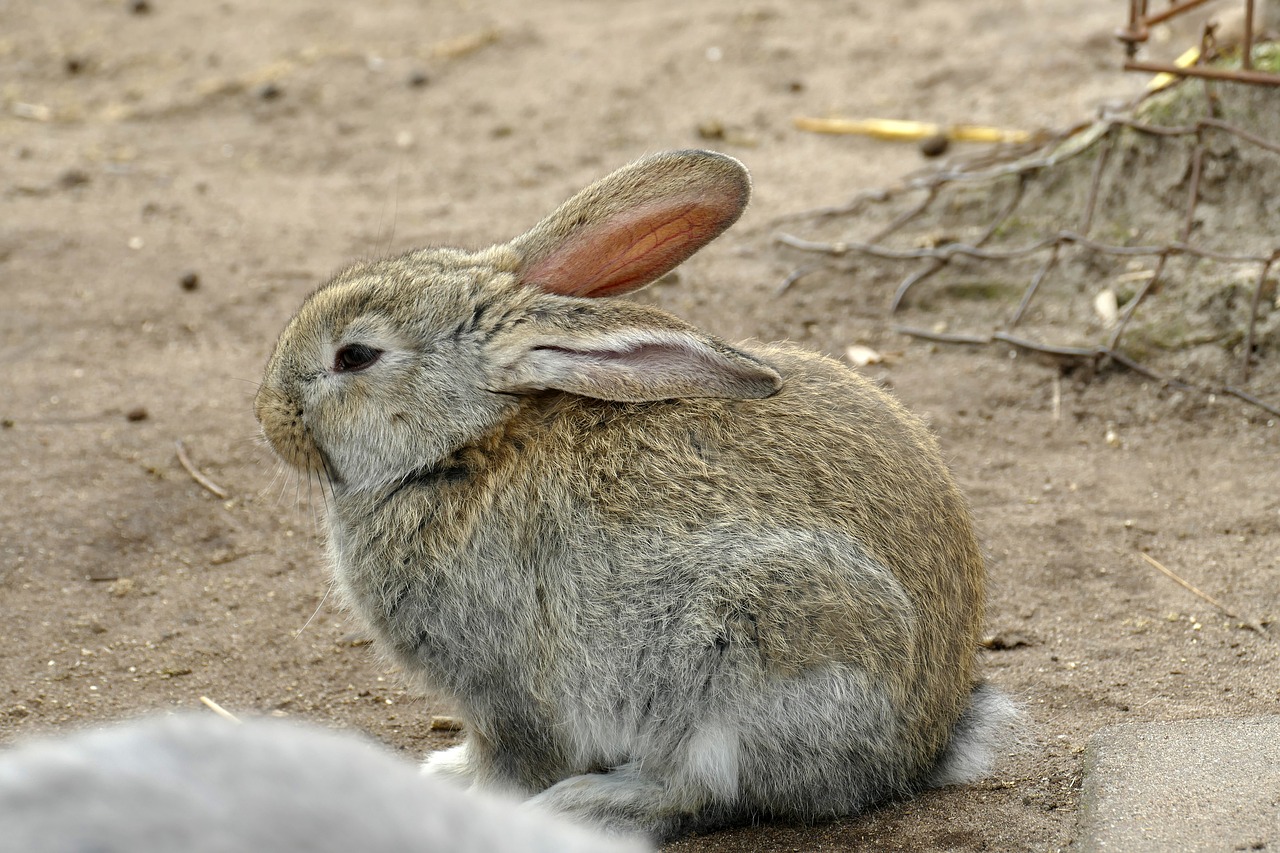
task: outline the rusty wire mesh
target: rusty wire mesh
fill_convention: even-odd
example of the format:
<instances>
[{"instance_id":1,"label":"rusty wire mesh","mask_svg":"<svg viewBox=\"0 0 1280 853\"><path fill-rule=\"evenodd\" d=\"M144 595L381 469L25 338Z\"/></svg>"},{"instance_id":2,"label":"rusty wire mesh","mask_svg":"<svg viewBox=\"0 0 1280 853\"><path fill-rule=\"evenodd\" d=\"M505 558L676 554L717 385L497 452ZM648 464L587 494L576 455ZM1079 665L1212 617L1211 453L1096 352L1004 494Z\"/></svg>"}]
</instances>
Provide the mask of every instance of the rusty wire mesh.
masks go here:
<instances>
[{"instance_id":1,"label":"rusty wire mesh","mask_svg":"<svg viewBox=\"0 0 1280 853\"><path fill-rule=\"evenodd\" d=\"M1171 74L1179 76L1192 76L1250 84L1280 86L1280 73L1256 69L1253 62L1253 49L1257 38L1256 25L1259 21L1257 0L1243 0L1243 14L1239 36L1240 44L1241 64L1239 68L1224 68L1204 63L1212 57L1217 25L1211 21L1206 26L1202 36L1202 47L1196 61L1188 66L1136 58L1138 47L1149 39L1152 27L1187 14L1203 6L1212 0L1173 0L1163 9L1151 10L1149 0L1130 0L1129 20L1126 26L1117 32L1117 37L1126 44L1128 57L1124 66L1128 70Z\"/></svg>"},{"instance_id":2,"label":"rusty wire mesh","mask_svg":"<svg viewBox=\"0 0 1280 853\"><path fill-rule=\"evenodd\" d=\"M1029 146L931 170L891 187L861 194L843 206L799 213L786 220L807 223L812 231L831 233L833 222L878 225L868 238L817 239L779 232L776 241L792 250L824 259L798 268L782 282L782 291L822 267L866 276L868 263L878 265L879 278L901 275L888 300L889 313L898 314L939 274L956 267L1021 281L1019 297L998 317L986 306L986 328L972 333L897 325L904 334L945 343L1011 346L1099 370L1118 366L1169 386L1232 396L1279 417L1280 405L1271 375L1253 383L1259 352L1257 331L1263 313L1279 331L1280 300L1275 300L1273 273L1280 272L1280 203L1270 223L1268 210L1233 211L1231 194L1214 202L1234 218L1215 231L1202 226L1206 170L1212 168L1215 182L1226 172L1265 157L1280 176L1280 144L1226 116L1216 84L1193 80L1178 86L1202 88L1200 116L1169 123L1157 121L1142 101ZM1208 379L1163 371L1126 346L1131 323L1175 280L1224 274L1246 279L1247 321L1224 347L1232 352L1234 367ZM1081 279L1114 275L1116 264L1142 265L1142 269L1121 274L1142 280L1108 329L1094 329L1094 339L1081 341L1082 330L1048 319L1030 336L1020 328L1049 287L1084 292ZM1109 195L1136 192L1143 177L1127 173L1133 141L1160 146L1152 156L1174 174L1181 197L1162 199L1168 227L1146 224L1119 232L1112 225L1099 234L1098 211ZM971 213L975 207L964 196L977 190L986 197L961 237L955 237L955 209ZM1033 192L1044 223L1050 226L1034 232L1019 220ZM1065 187L1061 172L1074 169L1076 190ZM1061 269L1070 255L1075 274ZM1275 112L1280 100L1272 97L1265 102ZM1239 112L1256 113L1256 102ZM1112 172L1105 191L1103 174Z\"/></svg>"}]
</instances>

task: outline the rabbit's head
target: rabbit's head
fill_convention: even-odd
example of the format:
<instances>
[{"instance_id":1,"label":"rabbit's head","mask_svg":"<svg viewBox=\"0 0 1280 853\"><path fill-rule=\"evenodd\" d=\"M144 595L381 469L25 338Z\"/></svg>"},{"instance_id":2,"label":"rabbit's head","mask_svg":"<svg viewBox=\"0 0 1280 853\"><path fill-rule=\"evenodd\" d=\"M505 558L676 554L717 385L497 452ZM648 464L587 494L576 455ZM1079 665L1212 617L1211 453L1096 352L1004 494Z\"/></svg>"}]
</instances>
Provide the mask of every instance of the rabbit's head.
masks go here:
<instances>
[{"instance_id":1,"label":"rabbit's head","mask_svg":"<svg viewBox=\"0 0 1280 853\"><path fill-rule=\"evenodd\" d=\"M314 292L284 330L270 360L254 408L270 443L286 462L304 471L324 473L339 490L374 490L436 466L452 452L485 435L517 409L526 395L550 389L605 400L634 402L689 397L761 398L775 393L782 381L773 368L656 308L607 298L637 290L676 266L735 222L746 205L751 187L744 167L732 158L699 150L656 155L625 167L580 192L527 233L506 244L473 253L451 249L429 249L350 267Z\"/></svg>"}]
</instances>

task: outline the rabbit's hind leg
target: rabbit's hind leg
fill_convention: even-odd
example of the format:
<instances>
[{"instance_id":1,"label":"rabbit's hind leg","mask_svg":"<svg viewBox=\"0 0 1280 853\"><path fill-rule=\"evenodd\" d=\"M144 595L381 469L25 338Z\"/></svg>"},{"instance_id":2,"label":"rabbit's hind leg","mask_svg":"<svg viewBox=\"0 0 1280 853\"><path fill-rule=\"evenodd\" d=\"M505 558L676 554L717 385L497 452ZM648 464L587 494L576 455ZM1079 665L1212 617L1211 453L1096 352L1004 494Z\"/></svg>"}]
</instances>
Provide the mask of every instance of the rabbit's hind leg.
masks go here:
<instances>
[{"instance_id":1,"label":"rabbit's hind leg","mask_svg":"<svg viewBox=\"0 0 1280 853\"><path fill-rule=\"evenodd\" d=\"M834 665L793 678L780 680L744 705L740 726L740 800L744 807L761 817L811 821L854 815L885 799L911 791L912 746L903 733L903 724L888 695L855 667Z\"/></svg>"}]
</instances>

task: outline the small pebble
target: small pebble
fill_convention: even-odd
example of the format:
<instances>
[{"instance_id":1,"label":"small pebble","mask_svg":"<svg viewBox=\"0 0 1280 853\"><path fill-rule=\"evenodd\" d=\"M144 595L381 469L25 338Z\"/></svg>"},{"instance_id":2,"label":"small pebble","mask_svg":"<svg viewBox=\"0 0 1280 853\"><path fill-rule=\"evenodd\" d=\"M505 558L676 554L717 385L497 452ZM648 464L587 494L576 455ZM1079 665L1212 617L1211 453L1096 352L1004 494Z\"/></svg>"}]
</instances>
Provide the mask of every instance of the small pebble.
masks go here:
<instances>
[{"instance_id":1,"label":"small pebble","mask_svg":"<svg viewBox=\"0 0 1280 853\"><path fill-rule=\"evenodd\" d=\"M465 725L462 720L451 716L437 715L430 718L430 730L435 731L460 731L464 729Z\"/></svg>"},{"instance_id":2,"label":"small pebble","mask_svg":"<svg viewBox=\"0 0 1280 853\"><path fill-rule=\"evenodd\" d=\"M418 69L411 71L406 80L408 86L412 88L420 88L425 86L431 81L429 76L424 70Z\"/></svg>"},{"instance_id":3,"label":"small pebble","mask_svg":"<svg viewBox=\"0 0 1280 853\"><path fill-rule=\"evenodd\" d=\"M699 137L705 140L724 140L726 135L726 130L722 122L717 119L708 119L699 123L696 129Z\"/></svg>"},{"instance_id":4,"label":"small pebble","mask_svg":"<svg viewBox=\"0 0 1280 853\"><path fill-rule=\"evenodd\" d=\"M73 76L78 74L84 70L84 63L82 59L71 55L64 60L64 69L67 74Z\"/></svg>"},{"instance_id":5,"label":"small pebble","mask_svg":"<svg viewBox=\"0 0 1280 853\"><path fill-rule=\"evenodd\" d=\"M153 10L149 0L130 0L128 7L129 11L136 15L144 15L148 14Z\"/></svg>"},{"instance_id":6,"label":"small pebble","mask_svg":"<svg viewBox=\"0 0 1280 853\"><path fill-rule=\"evenodd\" d=\"M59 176L58 181L59 185L65 189L69 189L86 184L90 182L90 175L82 169L73 168L65 171Z\"/></svg>"},{"instance_id":7,"label":"small pebble","mask_svg":"<svg viewBox=\"0 0 1280 853\"><path fill-rule=\"evenodd\" d=\"M943 134L933 134L920 140L919 149L922 155L932 158L943 155L949 149L949 139Z\"/></svg>"},{"instance_id":8,"label":"small pebble","mask_svg":"<svg viewBox=\"0 0 1280 853\"><path fill-rule=\"evenodd\" d=\"M181 288L186 291L194 291L199 287L200 279L198 273L192 271L188 271L181 276L180 281Z\"/></svg>"},{"instance_id":9,"label":"small pebble","mask_svg":"<svg viewBox=\"0 0 1280 853\"><path fill-rule=\"evenodd\" d=\"M127 420L131 422L139 422L145 420L149 417L149 413L145 407L139 406L129 410L125 415Z\"/></svg>"},{"instance_id":10,"label":"small pebble","mask_svg":"<svg viewBox=\"0 0 1280 853\"><path fill-rule=\"evenodd\" d=\"M283 90L280 86L273 82L267 82L256 89L256 96L260 99L266 101L276 100L283 95Z\"/></svg>"}]
</instances>

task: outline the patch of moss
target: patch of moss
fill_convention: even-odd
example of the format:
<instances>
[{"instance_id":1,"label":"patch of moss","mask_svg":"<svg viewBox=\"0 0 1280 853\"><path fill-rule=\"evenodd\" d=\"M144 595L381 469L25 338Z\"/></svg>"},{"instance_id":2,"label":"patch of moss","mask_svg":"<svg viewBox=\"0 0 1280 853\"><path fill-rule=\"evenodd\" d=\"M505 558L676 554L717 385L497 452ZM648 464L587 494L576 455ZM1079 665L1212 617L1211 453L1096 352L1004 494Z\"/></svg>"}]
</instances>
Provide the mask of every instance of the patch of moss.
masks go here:
<instances>
[{"instance_id":1,"label":"patch of moss","mask_svg":"<svg viewBox=\"0 0 1280 853\"><path fill-rule=\"evenodd\" d=\"M1280 43L1269 42L1255 45L1253 52L1253 62L1255 69L1272 73L1280 73Z\"/></svg>"},{"instance_id":2,"label":"patch of moss","mask_svg":"<svg viewBox=\"0 0 1280 853\"><path fill-rule=\"evenodd\" d=\"M1208 343L1218 343L1225 337L1221 331L1208 330L1195 326L1183 315L1174 315L1158 320L1152 321L1132 329L1126 336L1126 348L1137 347L1145 351L1160 350L1168 352L1181 350Z\"/></svg>"},{"instance_id":3,"label":"patch of moss","mask_svg":"<svg viewBox=\"0 0 1280 853\"><path fill-rule=\"evenodd\" d=\"M1272 42L1255 43L1252 55L1252 63L1254 70L1271 73L1280 73L1280 43ZM1242 67L1242 52L1238 47L1224 53L1221 57L1211 64L1228 69L1238 69Z\"/></svg>"},{"instance_id":4,"label":"patch of moss","mask_svg":"<svg viewBox=\"0 0 1280 853\"><path fill-rule=\"evenodd\" d=\"M1031 222L1025 218L1014 216L1010 216L1003 220L996 229L993 235L997 239L1031 232L1034 228Z\"/></svg>"},{"instance_id":5,"label":"patch of moss","mask_svg":"<svg viewBox=\"0 0 1280 853\"><path fill-rule=\"evenodd\" d=\"M1021 290L1007 282L991 281L981 281L958 282L947 285L943 290L946 296L959 300L972 301L997 301L1010 299L1019 294Z\"/></svg>"},{"instance_id":6,"label":"patch of moss","mask_svg":"<svg viewBox=\"0 0 1280 853\"><path fill-rule=\"evenodd\" d=\"M1175 84L1150 96L1139 105L1135 112L1135 118L1150 124L1165 126L1180 124L1187 114L1187 86ZM1130 130L1125 133L1131 138L1136 136L1136 132Z\"/></svg>"},{"instance_id":7,"label":"patch of moss","mask_svg":"<svg viewBox=\"0 0 1280 853\"><path fill-rule=\"evenodd\" d=\"M1150 124L1169 126L1183 124L1199 116L1203 111L1203 86L1188 85L1195 82L1195 78L1188 78L1149 96L1135 109L1135 117ZM1253 55L1253 70L1270 73L1280 73L1280 43L1265 42L1254 46ZM1236 49L1225 53L1211 63L1215 67L1238 71L1242 66L1240 49Z\"/></svg>"}]
</instances>

